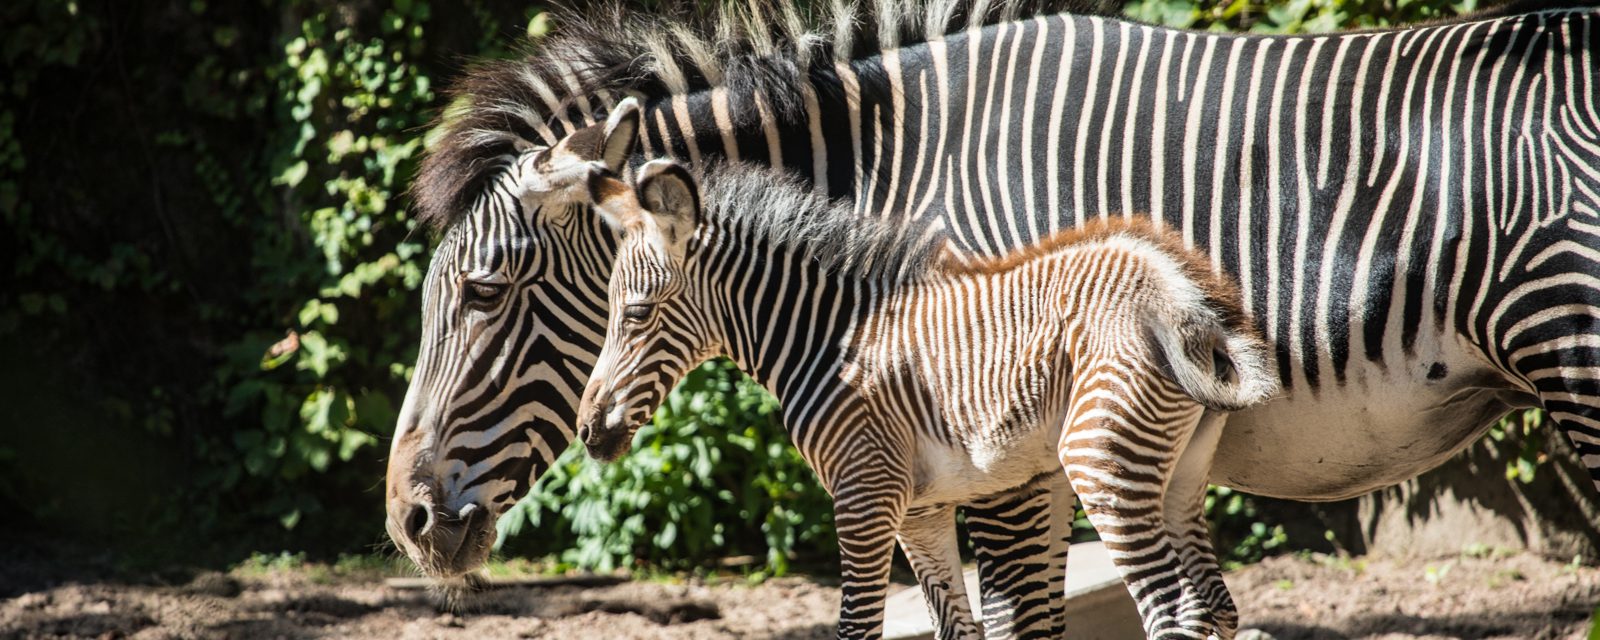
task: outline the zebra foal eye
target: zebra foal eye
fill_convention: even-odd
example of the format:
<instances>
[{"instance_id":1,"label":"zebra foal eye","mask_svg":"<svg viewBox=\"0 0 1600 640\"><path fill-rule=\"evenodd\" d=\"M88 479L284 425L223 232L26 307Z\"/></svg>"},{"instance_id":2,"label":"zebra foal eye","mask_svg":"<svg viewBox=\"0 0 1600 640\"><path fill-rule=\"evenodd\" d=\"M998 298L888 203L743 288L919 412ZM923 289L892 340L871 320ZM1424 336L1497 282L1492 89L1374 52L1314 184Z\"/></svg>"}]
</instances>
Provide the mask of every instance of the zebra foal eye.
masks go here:
<instances>
[{"instance_id":1,"label":"zebra foal eye","mask_svg":"<svg viewBox=\"0 0 1600 640\"><path fill-rule=\"evenodd\" d=\"M486 309L496 304L506 288L503 284L480 282L465 282L463 290L463 301L465 305L475 308Z\"/></svg>"},{"instance_id":2,"label":"zebra foal eye","mask_svg":"<svg viewBox=\"0 0 1600 640\"><path fill-rule=\"evenodd\" d=\"M626 321L641 322L648 320L654 309L654 304L629 304L624 307L622 315Z\"/></svg>"}]
</instances>

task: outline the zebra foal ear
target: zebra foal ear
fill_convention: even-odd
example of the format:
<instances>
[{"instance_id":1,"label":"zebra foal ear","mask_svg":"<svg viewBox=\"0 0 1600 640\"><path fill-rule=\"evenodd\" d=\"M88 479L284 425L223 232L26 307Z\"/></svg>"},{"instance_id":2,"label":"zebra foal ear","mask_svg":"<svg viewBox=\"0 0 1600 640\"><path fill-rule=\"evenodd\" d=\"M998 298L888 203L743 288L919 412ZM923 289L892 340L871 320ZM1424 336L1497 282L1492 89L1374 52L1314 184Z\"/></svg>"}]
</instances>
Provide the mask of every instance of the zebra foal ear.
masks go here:
<instances>
[{"instance_id":1,"label":"zebra foal ear","mask_svg":"<svg viewBox=\"0 0 1600 640\"><path fill-rule=\"evenodd\" d=\"M643 209L656 220L656 224L670 244L690 234L700 221L701 204L697 183L686 167L678 162L667 160L654 160L644 165L640 170L635 186L635 191Z\"/></svg>"},{"instance_id":2,"label":"zebra foal ear","mask_svg":"<svg viewBox=\"0 0 1600 640\"><path fill-rule=\"evenodd\" d=\"M607 173L596 171L589 175L586 184L589 199L595 210L610 227L622 232L637 225L643 215L638 202L630 188L622 181Z\"/></svg>"}]
</instances>

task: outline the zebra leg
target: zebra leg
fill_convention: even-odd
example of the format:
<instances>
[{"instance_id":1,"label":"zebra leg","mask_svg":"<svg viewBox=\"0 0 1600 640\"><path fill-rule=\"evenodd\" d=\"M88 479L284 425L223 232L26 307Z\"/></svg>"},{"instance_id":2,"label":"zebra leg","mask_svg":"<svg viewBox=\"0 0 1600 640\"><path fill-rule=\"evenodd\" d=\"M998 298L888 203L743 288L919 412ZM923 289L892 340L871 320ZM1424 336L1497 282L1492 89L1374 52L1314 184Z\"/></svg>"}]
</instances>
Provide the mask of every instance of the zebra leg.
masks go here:
<instances>
[{"instance_id":1,"label":"zebra leg","mask_svg":"<svg viewBox=\"0 0 1600 640\"><path fill-rule=\"evenodd\" d=\"M897 534L905 504L904 491L886 501L885 495L869 486L852 486L835 493L835 522L840 550L841 604L837 637L843 639L862 639L881 638L885 599L887 595L890 568ZM899 505L884 504L892 500Z\"/></svg>"},{"instance_id":2,"label":"zebra leg","mask_svg":"<svg viewBox=\"0 0 1600 640\"><path fill-rule=\"evenodd\" d=\"M837 634L839 638L881 638L891 562L897 537L912 495L912 474L910 464L911 437L908 430L873 422L852 424L839 423L840 431L853 436L833 443L824 456L813 450L801 449L834 499L835 525L840 551L841 603Z\"/></svg>"},{"instance_id":3,"label":"zebra leg","mask_svg":"<svg viewBox=\"0 0 1600 640\"><path fill-rule=\"evenodd\" d=\"M1100 385L1074 389L1075 406L1063 431L1059 455L1068 478L1137 605L1148 638L1220 638L1217 625L1208 613L1208 605L1180 559L1178 545L1169 533L1165 508L1166 490L1180 454L1201 416L1200 406L1192 403L1141 403L1139 398L1126 398L1114 387ZM1158 387L1165 382L1152 373L1136 377ZM1180 397L1177 390L1154 388L1150 395Z\"/></svg>"},{"instance_id":4,"label":"zebra leg","mask_svg":"<svg viewBox=\"0 0 1600 640\"><path fill-rule=\"evenodd\" d=\"M1237 610L1225 583L1213 548L1211 534L1204 512L1204 499L1212 461L1227 415L1208 410L1201 418L1192 437L1184 448L1167 488L1163 506L1166 516L1168 534L1172 540L1185 573L1198 590L1216 624L1221 638L1232 638L1238 627Z\"/></svg>"},{"instance_id":5,"label":"zebra leg","mask_svg":"<svg viewBox=\"0 0 1600 640\"><path fill-rule=\"evenodd\" d=\"M1585 468L1597 492L1600 492L1600 373L1588 373L1588 380L1575 376L1571 379L1564 378L1554 382L1536 379L1535 383L1540 390L1541 404L1556 428L1564 435ZM1557 387L1550 390L1545 387Z\"/></svg>"},{"instance_id":6,"label":"zebra leg","mask_svg":"<svg viewBox=\"0 0 1600 640\"><path fill-rule=\"evenodd\" d=\"M990 640L1010 638L1058 638L1064 635L1065 617L1064 580L1075 502L1070 487L1062 476L1053 474L1044 480L1032 482L1007 493L989 497L965 507L966 525L978 567L984 636Z\"/></svg>"},{"instance_id":7,"label":"zebra leg","mask_svg":"<svg viewBox=\"0 0 1600 640\"><path fill-rule=\"evenodd\" d=\"M899 533L899 541L917 577L933 620L937 626L936 637L940 639L983 638L973 618L963 577L953 507L941 506L922 510L915 509L907 513Z\"/></svg>"}]
</instances>

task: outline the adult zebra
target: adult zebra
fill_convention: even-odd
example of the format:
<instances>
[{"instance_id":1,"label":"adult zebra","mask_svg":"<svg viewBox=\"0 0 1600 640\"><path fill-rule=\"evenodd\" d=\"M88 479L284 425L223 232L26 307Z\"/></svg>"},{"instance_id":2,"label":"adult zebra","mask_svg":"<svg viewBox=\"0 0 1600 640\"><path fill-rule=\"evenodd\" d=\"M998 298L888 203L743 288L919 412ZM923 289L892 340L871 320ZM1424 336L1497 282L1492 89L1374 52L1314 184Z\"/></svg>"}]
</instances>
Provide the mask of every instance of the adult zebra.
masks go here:
<instances>
[{"instance_id":1,"label":"adult zebra","mask_svg":"<svg viewBox=\"0 0 1600 640\"><path fill-rule=\"evenodd\" d=\"M892 9L871 23L838 18L830 35L811 34L790 11L710 22L730 25L718 46L694 35L719 31L672 18L568 17L560 35L527 60L482 67L465 80L466 113L447 124L416 185L423 217L449 229L430 269L422 351L399 425L389 475L389 517L398 542L434 572L459 573L482 561L477 553L431 562L428 551L460 541L443 522L467 511L466 526L482 528L521 494L571 439L572 417L603 332L605 276L616 240L595 221L525 187L552 183L529 158L627 93L645 99L644 148L703 164L718 156L782 166L868 214L941 217L967 250L991 254L1100 215L1147 210L1240 279L1250 309L1274 344L1287 397L1205 428L1198 442L1218 445L1212 480L1256 493L1302 499L1342 499L1407 478L1441 462L1510 408L1543 405L1600 478L1600 263L1600 109L1595 106L1600 19L1592 9L1567 8L1386 31L1303 37L1237 36L1176 31L1093 17L1039 16L907 43L900 38L913 22L937 35L957 11L942 2L913 20ZM1065 560L1060 528L1050 534L1050 492L1030 485L969 513L985 585L985 621L996 634L1056 628L1059 572L1036 570ZM773 350L805 336L775 330ZM1071 216L1040 217L1054 203Z\"/></svg>"}]
</instances>

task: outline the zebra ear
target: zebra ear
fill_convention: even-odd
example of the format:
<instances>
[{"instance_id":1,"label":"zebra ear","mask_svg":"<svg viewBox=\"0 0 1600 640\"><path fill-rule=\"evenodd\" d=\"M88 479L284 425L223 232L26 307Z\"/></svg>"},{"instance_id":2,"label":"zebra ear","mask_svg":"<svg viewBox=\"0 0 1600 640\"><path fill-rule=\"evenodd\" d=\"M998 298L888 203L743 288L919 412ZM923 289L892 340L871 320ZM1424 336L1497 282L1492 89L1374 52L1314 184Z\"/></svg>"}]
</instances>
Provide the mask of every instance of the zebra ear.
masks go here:
<instances>
[{"instance_id":1,"label":"zebra ear","mask_svg":"<svg viewBox=\"0 0 1600 640\"><path fill-rule=\"evenodd\" d=\"M602 153L602 160L613 173L620 173L636 146L641 120L641 108L636 98L630 96L618 103L608 116L604 129L604 138Z\"/></svg>"},{"instance_id":2,"label":"zebra ear","mask_svg":"<svg viewBox=\"0 0 1600 640\"><path fill-rule=\"evenodd\" d=\"M620 173L634 149L640 128L641 118L638 101L630 97L619 103L604 122L577 129L562 139L548 152L545 164L552 169L582 165L600 164L613 173ZM590 167L584 166L578 170L585 170Z\"/></svg>"},{"instance_id":3,"label":"zebra ear","mask_svg":"<svg viewBox=\"0 0 1600 640\"><path fill-rule=\"evenodd\" d=\"M635 188L641 206L654 218L669 242L676 242L694 229L700 222L701 204L696 180L684 165L670 160L655 160L646 164L640 169Z\"/></svg>"},{"instance_id":4,"label":"zebra ear","mask_svg":"<svg viewBox=\"0 0 1600 640\"><path fill-rule=\"evenodd\" d=\"M637 201L630 190L624 182L604 173L596 171L590 174L587 184L588 195L595 209L606 223L614 229L622 231L637 224L642 215Z\"/></svg>"}]
</instances>

